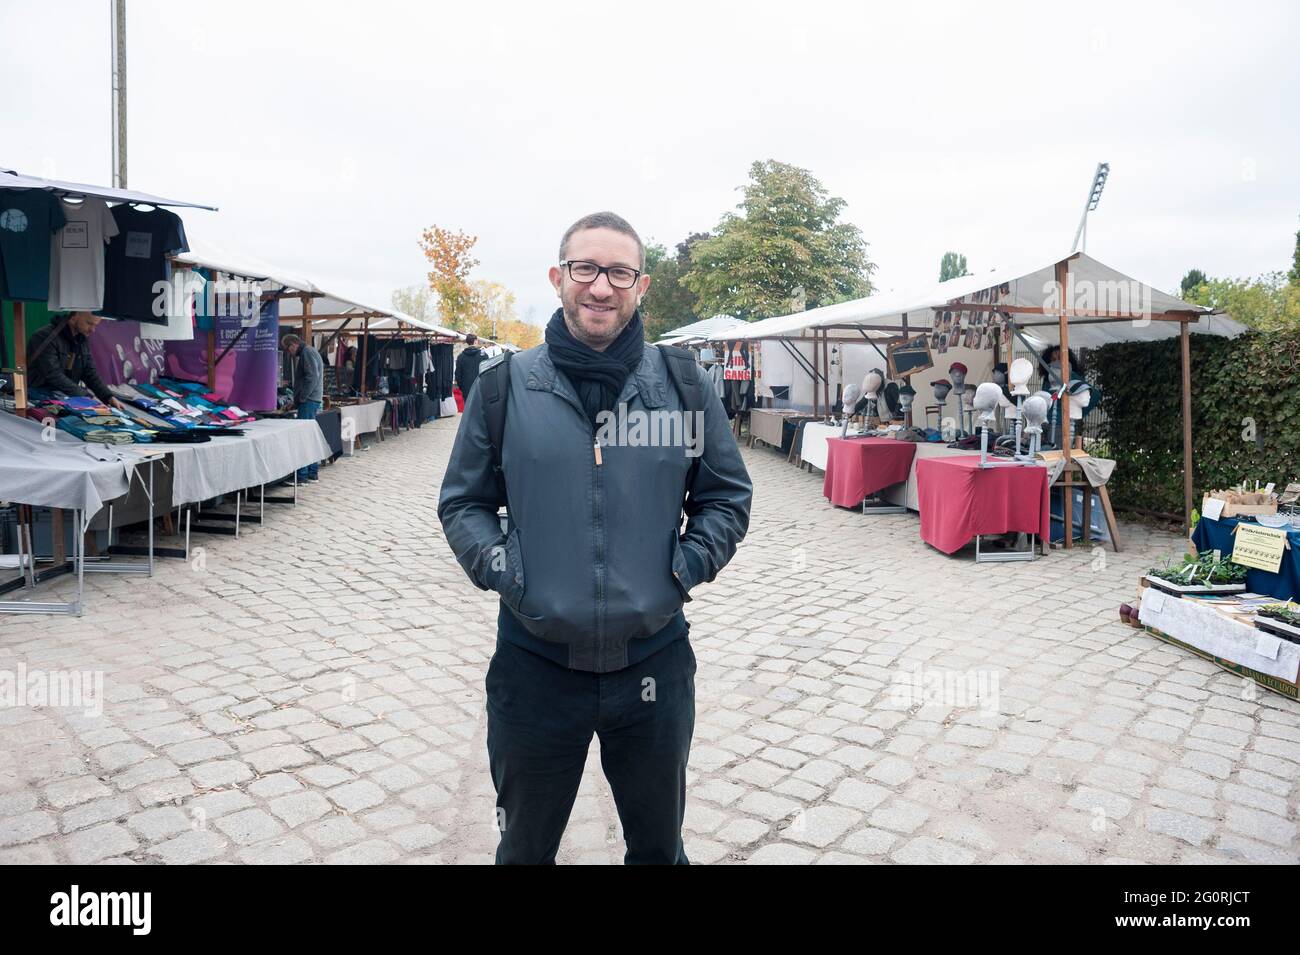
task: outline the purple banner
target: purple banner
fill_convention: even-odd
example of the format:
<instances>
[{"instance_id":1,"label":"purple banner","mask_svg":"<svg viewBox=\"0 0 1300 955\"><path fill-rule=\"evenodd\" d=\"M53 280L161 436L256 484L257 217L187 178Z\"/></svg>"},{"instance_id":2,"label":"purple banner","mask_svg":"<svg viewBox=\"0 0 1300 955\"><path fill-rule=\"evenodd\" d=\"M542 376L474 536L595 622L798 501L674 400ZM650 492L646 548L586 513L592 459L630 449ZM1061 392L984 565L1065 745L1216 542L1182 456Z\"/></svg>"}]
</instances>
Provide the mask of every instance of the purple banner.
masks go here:
<instances>
[{"instance_id":1,"label":"purple banner","mask_svg":"<svg viewBox=\"0 0 1300 955\"><path fill-rule=\"evenodd\" d=\"M141 338L139 322L106 319L100 322L90 337L91 350L97 371L107 384L125 384L154 383L160 374L165 374L163 341Z\"/></svg>"},{"instance_id":2,"label":"purple banner","mask_svg":"<svg viewBox=\"0 0 1300 955\"><path fill-rule=\"evenodd\" d=\"M216 394L228 402L248 411L275 410L279 368L278 333L279 327L278 300L264 302L260 322L254 327L245 327L240 315L220 316L216 318L216 356L225 355L216 366ZM165 375L195 381L207 381L207 333L198 331L194 340L165 342Z\"/></svg>"}]
</instances>

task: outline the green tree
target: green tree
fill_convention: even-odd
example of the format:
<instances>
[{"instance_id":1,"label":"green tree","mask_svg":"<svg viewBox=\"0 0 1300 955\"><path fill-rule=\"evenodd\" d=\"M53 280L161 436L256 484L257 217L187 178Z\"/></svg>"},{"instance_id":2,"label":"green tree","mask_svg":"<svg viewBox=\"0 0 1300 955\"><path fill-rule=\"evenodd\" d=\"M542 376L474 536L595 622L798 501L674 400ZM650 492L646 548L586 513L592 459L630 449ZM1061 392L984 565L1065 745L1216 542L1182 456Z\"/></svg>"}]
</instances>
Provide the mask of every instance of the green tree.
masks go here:
<instances>
[{"instance_id":1,"label":"green tree","mask_svg":"<svg viewBox=\"0 0 1300 955\"><path fill-rule=\"evenodd\" d=\"M1236 321L1262 331L1276 331L1300 327L1300 285L1286 282L1286 275L1281 272L1270 272L1251 279L1208 279L1187 293L1186 300L1192 303L1221 309Z\"/></svg>"},{"instance_id":2,"label":"green tree","mask_svg":"<svg viewBox=\"0 0 1300 955\"><path fill-rule=\"evenodd\" d=\"M1184 300L1189 301L1188 297L1194 290L1207 281L1207 278L1204 272L1198 269L1191 269L1186 274L1182 280L1180 287L1181 291L1181 296Z\"/></svg>"},{"instance_id":3,"label":"green tree","mask_svg":"<svg viewBox=\"0 0 1300 955\"><path fill-rule=\"evenodd\" d=\"M695 233L677 245L672 255L662 244L652 243L646 247L647 269L651 282L641 306L647 341L653 342L675 328L695 322L699 319L695 305L695 295L680 281L690 267L690 249L695 242L707 237L707 233Z\"/></svg>"},{"instance_id":4,"label":"green tree","mask_svg":"<svg viewBox=\"0 0 1300 955\"><path fill-rule=\"evenodd\" d=\"M416 285L394 290L391 295L391 303L394 308L417 319L436 324L438 320L436 299L432 291L427 285L421 286Z\"/></svg>"},{"instance_id":5,"label":"green tree","mask_svg":"<svg viewBox=\"0 0 1300 955\"><path fill-rule=\"evenodd\" d=\"M939 280L943 282L953 278L969 275L966 257L962 254L949 251L944 254L941 261L940 275Z\"/></svg>"},{"instance_id":6,"label":"green tree","mask_svg":"<svg viewBox=\"0 0 1300 955\"><path fill-rule=\"evenodd\" d=\"M1292 267L1288 275L1290 282L1295 285L1300 285L1300 231L1297 231L1296 236L1295 247L1293 253L1293 262Z\"/></svg>"},{"instance_id":7,"label":"green tree","mask_svg":"<svg viewBox=\"0 0 1300 955\"><path fill-rule=\"evenodd\" d=\"M751 320L788 312L797 289L801 288L808 309L867 295L872 291L870 276L875 267L867 258L867 245L856 225L838 221L846 201L828 195L826 188L807 170L772 160L753 163L737 213L726 213L710 237L695 242L690 251L690 268L680 281L696 298L696 313L708 315L727 313Z\"/></svg>"}]
</instances>

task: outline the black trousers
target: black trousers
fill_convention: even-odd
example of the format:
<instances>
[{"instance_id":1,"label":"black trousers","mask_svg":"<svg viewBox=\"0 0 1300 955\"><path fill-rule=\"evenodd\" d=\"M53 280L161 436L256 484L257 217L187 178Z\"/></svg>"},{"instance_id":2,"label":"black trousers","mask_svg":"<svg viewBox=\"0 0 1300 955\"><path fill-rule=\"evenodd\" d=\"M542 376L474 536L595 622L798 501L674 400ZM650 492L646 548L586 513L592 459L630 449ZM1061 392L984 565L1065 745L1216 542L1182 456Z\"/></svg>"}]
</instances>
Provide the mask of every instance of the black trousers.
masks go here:
<instances>
[{"instance_id":1,"label":"black trousers","mask_svg":"<svg viewBox=\"0 0 1300 955\"><path fill-rule=\"evenodd\" d=\"M688 864L681 835L685 806L685 776L695 717L694 680L697 665L688 638L674 641L645 660L614 673L600 674L572 670L500 639L487 674L488 749L491 772L497 793L497 825L502 834L496 855L497 864L553 864L576 797L593 733L599 737L602 767L613 794L625 838L627 864Z\"/></svg>"}]
</instances>

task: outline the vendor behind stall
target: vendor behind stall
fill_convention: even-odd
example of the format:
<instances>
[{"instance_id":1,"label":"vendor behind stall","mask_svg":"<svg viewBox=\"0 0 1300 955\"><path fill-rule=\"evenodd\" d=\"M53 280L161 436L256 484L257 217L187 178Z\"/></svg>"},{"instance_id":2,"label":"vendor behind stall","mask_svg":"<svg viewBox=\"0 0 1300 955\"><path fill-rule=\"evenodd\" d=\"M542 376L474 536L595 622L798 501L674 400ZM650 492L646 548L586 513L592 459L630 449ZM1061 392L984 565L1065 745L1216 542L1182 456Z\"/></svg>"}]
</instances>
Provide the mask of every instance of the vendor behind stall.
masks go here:
<instances>
[{"instance_id":1,"label":"vendor behind stall","mask_svg":"<svg viewBox=\"0 0 1300 955\"><path fill-rule=\"evenodd\" d=\"M91 352L89 340L102 318L87 311L73 312L65 321L57 319L29 336L27 351L29 368L28 383L31 388L62 392L71 397L95 397L105 404L121 410L122 404L113 395L98 373Z\"/></svg>"}]
</instances>

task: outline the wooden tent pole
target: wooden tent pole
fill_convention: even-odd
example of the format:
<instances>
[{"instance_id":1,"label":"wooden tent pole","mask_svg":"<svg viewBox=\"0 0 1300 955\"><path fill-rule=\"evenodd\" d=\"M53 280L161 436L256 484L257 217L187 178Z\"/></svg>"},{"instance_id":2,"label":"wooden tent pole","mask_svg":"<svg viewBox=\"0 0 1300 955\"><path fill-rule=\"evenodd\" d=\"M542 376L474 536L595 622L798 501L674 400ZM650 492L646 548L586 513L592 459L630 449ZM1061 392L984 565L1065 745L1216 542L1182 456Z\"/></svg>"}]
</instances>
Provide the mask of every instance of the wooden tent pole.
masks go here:
<instances>
[{"instance_id":1,"label":"wooden tent pole","mask_svg":"<svg viewBox=\"0 0 1300 955\"><path fill-rule=\"evenodd\" d=\"M19 374L15 389L15 410L20 416L25 415L28 373L27 364L27 339L25 317L25 302L13 301L13 322L14 362Z\"/></svg>"},{"instance_id":2,"label":"wooden tent pole","mask_svg":"<svg viewBox=\"0 0 1300 955\"><path fill-rule=\"evenodd\" d=\"M830 396L829 375L829 371L830 361L829 357L830 345L828 339L828 333L823 330L823 377L824 401L828 415L830 413L833 406Z\"/></svg>"},{"instance_id":3,"label":"wooden tent pole","mask_svg":"<svg viewBox=\"0 0 1300 955\"><path fill-rule=\"evenodd\" d=\"M819 365L819 338L815 331L812 343L813 350L812 363L810 374L812 386L813 414L814 418L820 417L820 398L818 388L818 374L817 370Z\"/></svg>"},{"instance_id":4,"label":"wooden tent pole","mask_svg":"<svg viewBox=\"0 0 1300 955\"><path fill-rule=\"evenodd\" d=\"M1058 290L1060 311L1059 318L1060 364L1062 385L1070 381L1067 299L1069 261L1065 260L1056 264L1055 274ZM1060 420L1061 447L1065 461L1065 474L1070 472L1072 439L1069 415L1063 398L1057 402ZM1063 487L1063 509L1064 547L1071 550L1073 543L1073 485Z\"/></svg>"},{"instance_id":5,"label":"wooden tent pole","mask_svg":"<svg viewBox=\"0 0 1300 955\"><path fill-rule=\"evenodd\" d=\"M367 359L370 315L366 315L363 321L363 327L360 356L361 376L360 395L363 400L367 397L367 379L366 375L367 367Z\"/></svg>"},{"instance_id":6,"label":"wooden tent pole","mask_svg":"<svg viewBox=\"0 0 1300 955\"><path fill-rule=\"evenodd\" d=\"M311 296L303 295L300 299L302 307L302 338L305 344L312 345L312 308L313 302Z\"/></svg>"},{"instance_id":7,"label":"wooden tent pole","mask_svg":"<svg viewBox=\"0 0 1300 955\"><path fill-rule=\"evenodd\" d=\"M215 295L208 299L213 303L212 314L208 315L209 327L207 333L206 363L207 367L207 382L209 393L215 393L216 383L216 332L217 314L222 310L215 305L219 298ZM211 280L219 285L221 272L213 270Z\"/></svg>"},{"instance_id":8,"label":"wooden tent pole","mask_svg":"<svg viewBox=\"0 0 1300 955\"><path fill-rule=\"evenodd\" d=\"M1190 536L1191 530L1191 516L1193 505L1193 462L1191 409L1190 340L1189 321L1182 321L1180 328L1181 376L1182 384L1182 412L1184 475L1184 506L1185 530Z\"/></svg>"}]
</instances>

